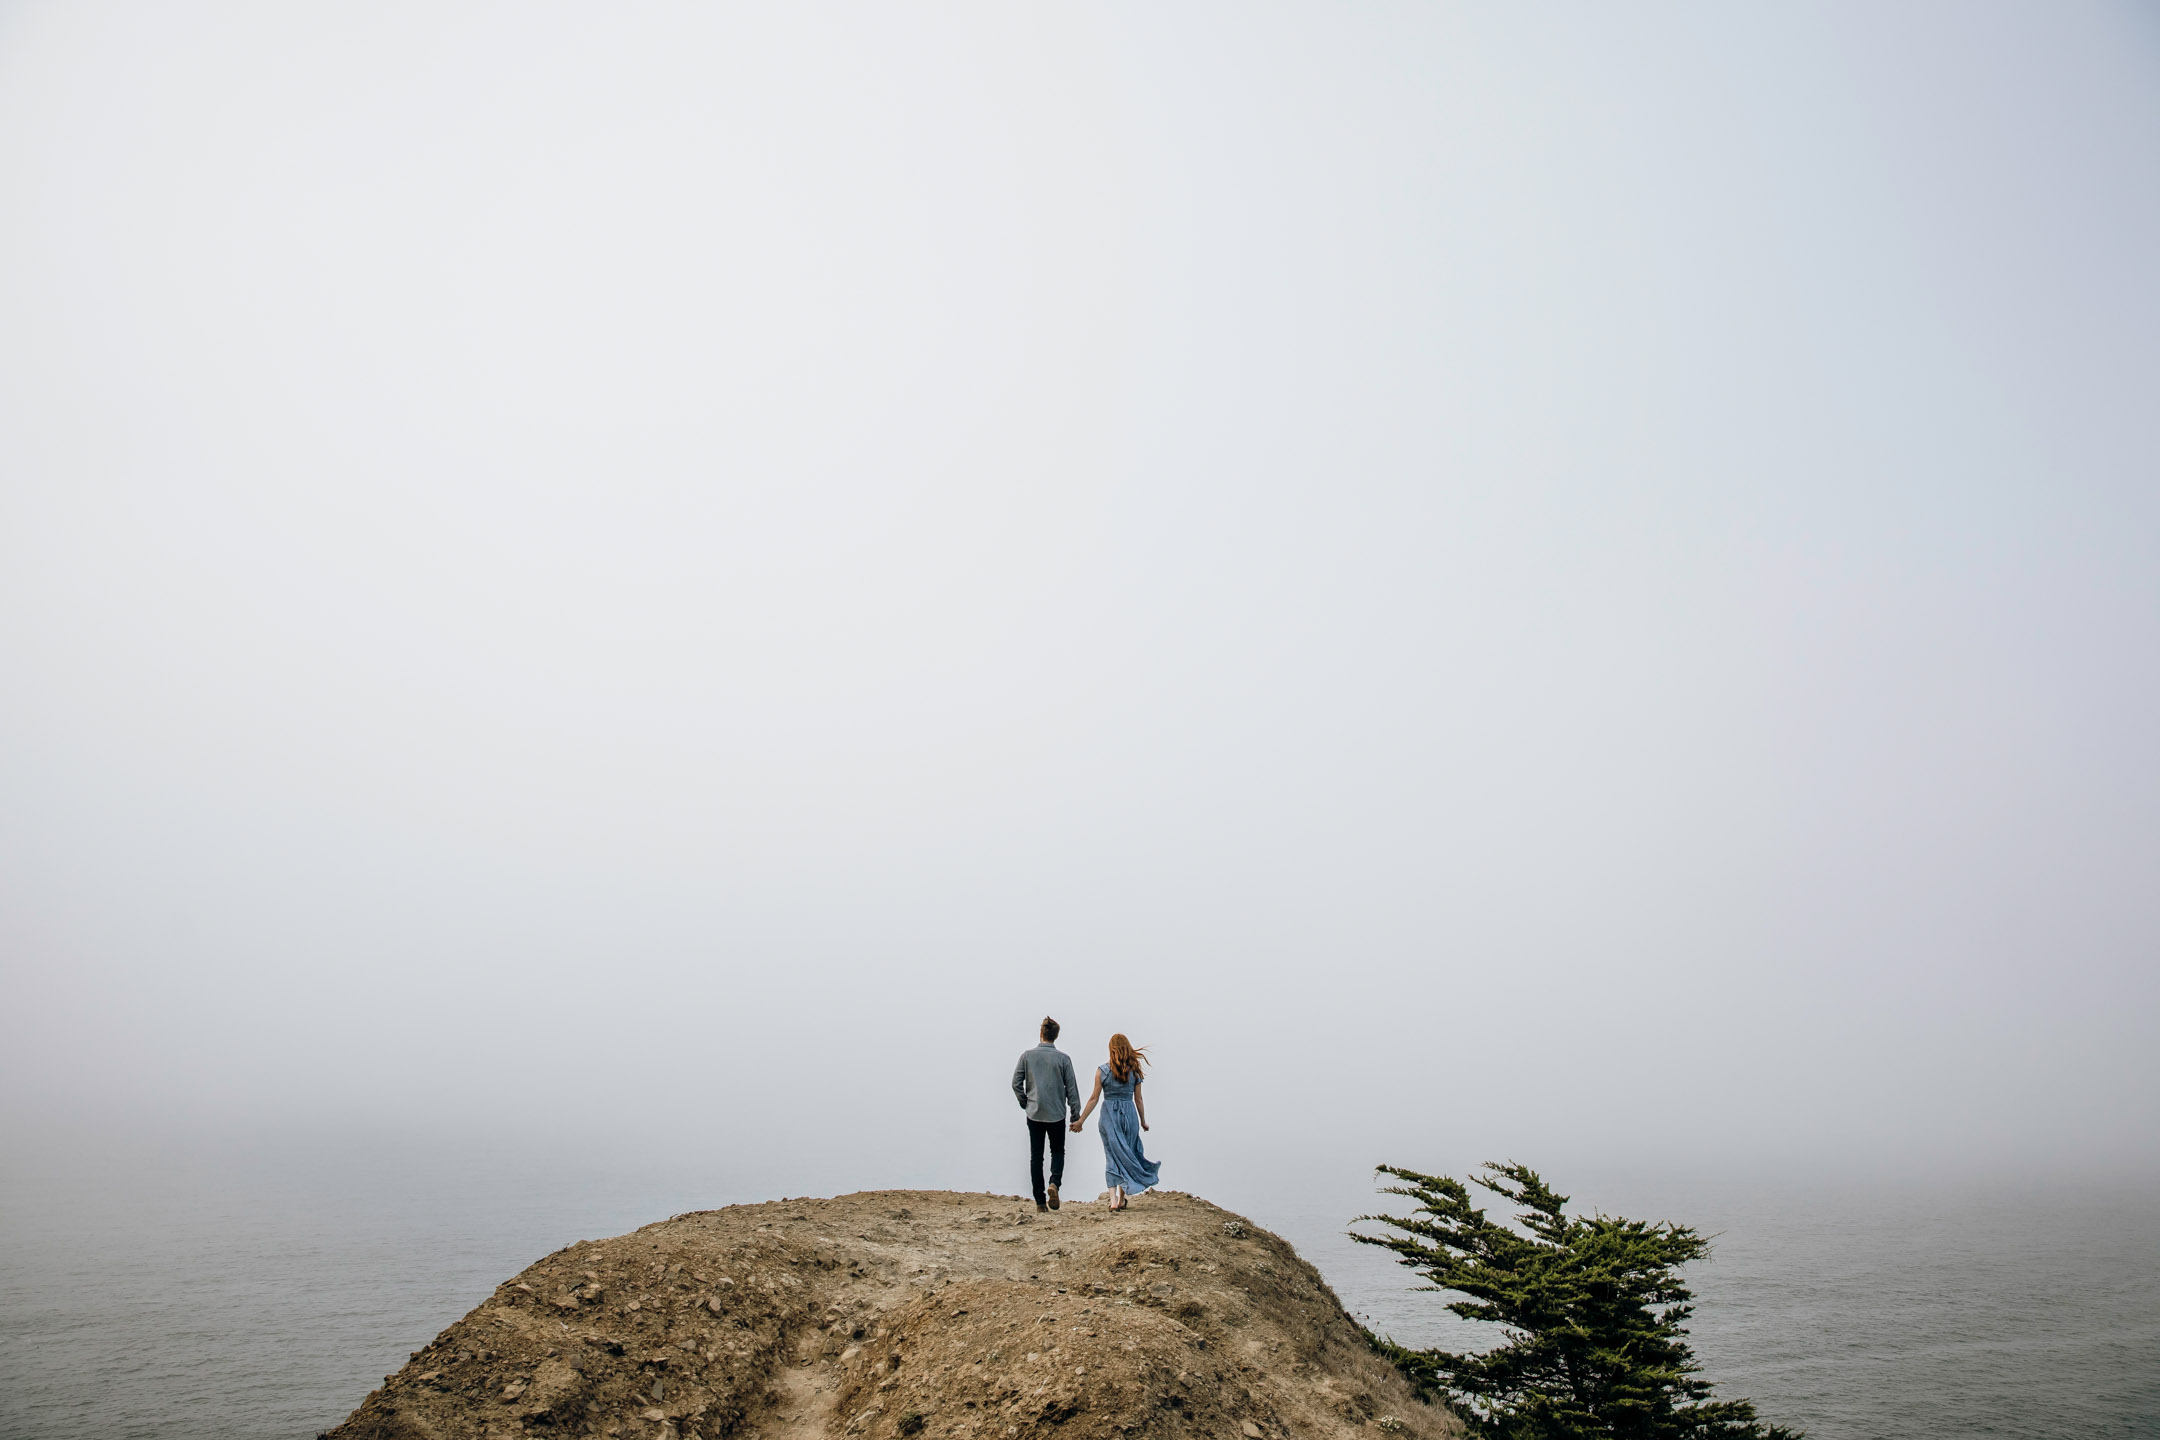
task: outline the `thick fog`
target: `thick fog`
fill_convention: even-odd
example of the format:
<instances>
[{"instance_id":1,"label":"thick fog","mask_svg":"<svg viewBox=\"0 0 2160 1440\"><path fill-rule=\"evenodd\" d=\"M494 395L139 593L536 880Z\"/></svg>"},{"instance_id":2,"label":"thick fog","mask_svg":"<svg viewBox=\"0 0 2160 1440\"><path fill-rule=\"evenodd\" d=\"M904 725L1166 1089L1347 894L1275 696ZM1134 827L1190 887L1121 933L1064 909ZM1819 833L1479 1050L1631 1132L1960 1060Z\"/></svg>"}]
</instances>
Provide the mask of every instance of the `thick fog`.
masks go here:
<instances>
[{"instance_id":1,"label":"thick fog","mask_svg":"<svg viewBox=\"0 0 2160 1440\"><path fill-rule=\"evenodd\" d=\"M0 14L0 1114L10 1134L400 1133L581 1154L602 1143L756 1157L774 1190L1021 1183L1008 1068L1048 1012L1084 1066L1116 1029L1148 1047L1164 1180L1497 1158L1970 1173L2151 1170L2160 1148L2160 19L2133 3L1832 7L426 5L9 5Z\"/></svg>"}]
</instances>

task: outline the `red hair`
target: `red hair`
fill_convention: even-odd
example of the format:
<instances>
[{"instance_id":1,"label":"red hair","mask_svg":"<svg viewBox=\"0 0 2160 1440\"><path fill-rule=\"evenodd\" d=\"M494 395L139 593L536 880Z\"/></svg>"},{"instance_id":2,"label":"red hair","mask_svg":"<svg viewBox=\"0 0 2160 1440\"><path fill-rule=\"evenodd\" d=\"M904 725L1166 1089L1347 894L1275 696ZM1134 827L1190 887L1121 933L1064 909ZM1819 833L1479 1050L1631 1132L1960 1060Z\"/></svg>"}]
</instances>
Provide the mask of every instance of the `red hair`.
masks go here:
<instances>
[{"instance_id":1,"label":"red hair","mask_svg":"<svg viewBox=\"0 0 2160 1440\"><path fill-rule=\"evenodd\" d=\"M1115 1077L1120 1083L1144 1077L1144 1059L1147 1051L1134 1047L1123 1033L1115 1033L1109 1039L1109 1063Z\"/></svg>"}]
</instances>

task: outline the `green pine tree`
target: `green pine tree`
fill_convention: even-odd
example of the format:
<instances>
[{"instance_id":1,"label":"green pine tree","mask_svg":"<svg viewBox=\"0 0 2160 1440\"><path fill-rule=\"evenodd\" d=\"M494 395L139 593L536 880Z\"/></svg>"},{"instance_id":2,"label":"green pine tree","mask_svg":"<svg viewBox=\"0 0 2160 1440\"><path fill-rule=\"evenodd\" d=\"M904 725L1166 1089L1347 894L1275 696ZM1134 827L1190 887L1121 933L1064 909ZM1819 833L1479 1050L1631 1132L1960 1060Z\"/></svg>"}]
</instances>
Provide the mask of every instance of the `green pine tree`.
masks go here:
<instances>
[{"instance_id":1,"label":"green pine tree","mask_svg":"<svg viewBox=\"0 0 2160 1440\"><path fill-rule=\"evenodd\" d=\"M1692 1297L1676 1271L1707 1252L1707 1242L1690 1227L1564 1213L1570 1198L1556 1193L1525 1165L1488 1164L1474 1182L1518 1207L1519 1230L1488 1218L1460 1181L1383 1165L1380 1172L1403 1182L1383 1190L1418 1202L1410 1217L1366 1216L1397 1233L1352 1235L1359 1242L1386 1247L1440 1290L1463 1296L1446 1307L1461 1317L1503 1326L1504 1342L1481 1354L1412 1350L1381 1339L1374 1343L1426 1393L1444 1399L1482 1440L1800 1440L1799 1432L1760 1422L1748 1400L1712 1401L1685 1338Z\"/></svg>"}]
</instances>

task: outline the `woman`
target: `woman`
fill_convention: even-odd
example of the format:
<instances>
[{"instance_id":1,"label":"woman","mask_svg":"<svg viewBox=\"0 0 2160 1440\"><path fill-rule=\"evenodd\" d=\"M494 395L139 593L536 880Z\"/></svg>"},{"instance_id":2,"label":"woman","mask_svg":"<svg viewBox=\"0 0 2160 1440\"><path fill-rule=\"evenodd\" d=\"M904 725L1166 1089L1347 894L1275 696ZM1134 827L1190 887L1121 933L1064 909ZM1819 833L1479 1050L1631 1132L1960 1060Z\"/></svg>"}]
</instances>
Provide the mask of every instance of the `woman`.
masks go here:
<instances>
[{"instance_id":1,"label":"woman","mask_svg":"<svg viewBox=\"0 0 2160 1440\"><path fill-rule=\"evenodd\" d=\"M1156 1185L1160 1165L1146 1158L1139 1133L1148 1129L1141 1092L1145 1051L1134 1048L1123 1033L1112 1035L1109 1044L1109 1063L1098 1067L1094 1089L1079 1119L1072 1123L1073 1133L1080 1133L1099 1102L1103 1102L1104 1116L1100 1131L1106 1162L1106 1180L1111 1192L1110 1209L1123 1210L1129 1202L1128 1191L1144 1191Z\"/></svg>"}]
</instances>

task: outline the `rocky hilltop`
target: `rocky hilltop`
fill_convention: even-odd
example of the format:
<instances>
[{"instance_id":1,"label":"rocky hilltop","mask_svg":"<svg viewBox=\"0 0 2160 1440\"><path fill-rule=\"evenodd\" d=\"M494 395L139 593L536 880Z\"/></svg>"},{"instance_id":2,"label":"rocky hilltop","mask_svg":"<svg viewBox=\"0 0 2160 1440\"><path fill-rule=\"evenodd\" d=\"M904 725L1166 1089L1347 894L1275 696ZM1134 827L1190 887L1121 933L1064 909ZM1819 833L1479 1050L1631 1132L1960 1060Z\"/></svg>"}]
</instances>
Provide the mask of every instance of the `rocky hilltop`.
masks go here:
<instances>
[{"instance_id":1,"label":"rocky hilltop","mask_svg":"<svg viewBox=\"0 0 2160 1440\"><path fill-rule=\"evenodd\" d=\"M1453 1440L1460 1428L1444 1410L1419 1403L1399 1375L1375 1354L1318 1273L1278 1237L1192 1196L1157 1192L1114 1214L1100 1203L1073 1203L1046 1215L1008 1197L897 1190L688 1213L615 1239L577 1243L536 1263L422 1349L332 1433L336 1440L445 1440L514 1435L639 1437L643 1440L902 1440L1106 1440L1113 1435L1231 1440Z\"/></svg>"}]
</instances>

